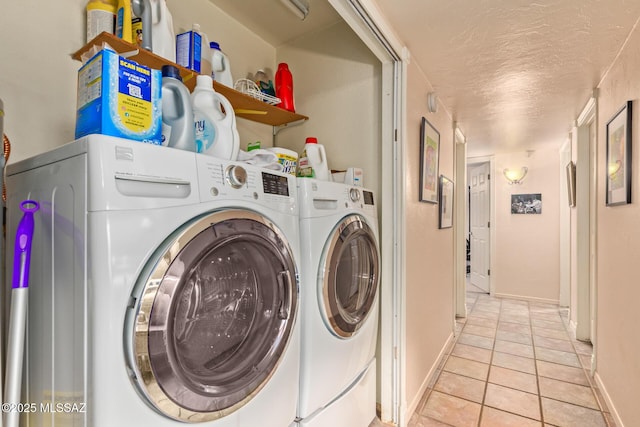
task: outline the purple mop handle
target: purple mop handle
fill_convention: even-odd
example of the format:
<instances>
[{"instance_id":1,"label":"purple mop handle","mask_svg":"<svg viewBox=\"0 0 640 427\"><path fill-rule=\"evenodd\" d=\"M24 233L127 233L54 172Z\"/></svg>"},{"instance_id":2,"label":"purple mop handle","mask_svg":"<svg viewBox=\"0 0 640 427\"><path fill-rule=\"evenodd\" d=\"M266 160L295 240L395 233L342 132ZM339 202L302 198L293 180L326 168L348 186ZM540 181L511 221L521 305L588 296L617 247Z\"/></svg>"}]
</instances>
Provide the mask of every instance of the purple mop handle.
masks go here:
<instances>
[{"instance_id":1,"label":"purple mop handle","mask_svg":"<svg viewBox=\"0 0 640 427\"><path fill-rule=\"evenodd\" d=\"M19 223L16 234L14 253L14 270L12 288L28 288L29 276L31 249L34 227L34 218L33 213L39 209L39 205L36 201L26 200L20 204L20 209L25 213Z\"/></svg>"}]
</instances>

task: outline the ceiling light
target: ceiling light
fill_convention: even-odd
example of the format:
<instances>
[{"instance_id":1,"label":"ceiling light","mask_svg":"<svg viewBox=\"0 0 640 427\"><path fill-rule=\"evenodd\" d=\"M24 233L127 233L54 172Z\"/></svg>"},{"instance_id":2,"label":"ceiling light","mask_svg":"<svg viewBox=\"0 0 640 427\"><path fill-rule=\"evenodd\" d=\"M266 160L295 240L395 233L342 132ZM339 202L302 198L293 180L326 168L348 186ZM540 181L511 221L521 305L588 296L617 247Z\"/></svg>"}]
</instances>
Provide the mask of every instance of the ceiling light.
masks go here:
<instances>
[{"instance_id":1,"label":"ceiling light","mask_svg":"<svg viewBox=\"0 0 640 427\"><path fill-rule=\"evenodd\" d=\"M520 184L526 175L528 171L528 167L522 167L519 171L517 170L507 168L502 171L505 177L509 182L509 184Z\"/></svg>"},{"instance_id":2,"label":"ceiling light","mask_svg":"<svg viewBox=\"0 0 640 427\"><path fill-rule=\"evenodd\" d=\"M309 5L305 2L301 0L281 0L281 2L299 18L303 20L306 18L309 12Z\"/></svg>"}]
</instances>

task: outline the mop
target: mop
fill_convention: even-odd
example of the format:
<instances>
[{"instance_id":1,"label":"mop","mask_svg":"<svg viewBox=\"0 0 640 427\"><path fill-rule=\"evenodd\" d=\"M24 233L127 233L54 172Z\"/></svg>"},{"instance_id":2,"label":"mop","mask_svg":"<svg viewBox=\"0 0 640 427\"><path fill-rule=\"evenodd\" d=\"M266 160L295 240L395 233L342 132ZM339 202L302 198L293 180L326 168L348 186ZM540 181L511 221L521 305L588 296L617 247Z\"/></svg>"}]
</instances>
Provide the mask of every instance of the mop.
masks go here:
<instances>
[{"instance_id":1,"label":"mop","mask_svg":"<svg viewBox=\"0 0 640 427\"><path fill-rule=\"evenodd\" d=\"M4 396L5 400L2 400L2 411L5 416L5 427L18 427L20 414L22 371L27 311L29 275L31 249L34 227L34 213L39 209L39 205L36 201L26 200L20 204L20 208L24 213L19 223L16 234L14 250L14 260L8 343L7 352L7 359Z\"/></svg>"}]
</instances>

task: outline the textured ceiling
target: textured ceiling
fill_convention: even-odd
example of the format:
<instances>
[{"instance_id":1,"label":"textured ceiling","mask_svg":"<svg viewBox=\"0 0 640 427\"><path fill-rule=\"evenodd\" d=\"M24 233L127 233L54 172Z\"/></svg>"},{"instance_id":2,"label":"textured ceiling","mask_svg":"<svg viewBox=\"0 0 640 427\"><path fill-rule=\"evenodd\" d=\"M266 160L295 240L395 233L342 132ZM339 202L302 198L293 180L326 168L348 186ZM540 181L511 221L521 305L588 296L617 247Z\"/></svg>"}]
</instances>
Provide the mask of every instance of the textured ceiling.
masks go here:
<instances>
[{"instance_id":1,"label":"textured ceiling","mask_svg":"<svg viewBox=\"0 0 640 427\"><path fill-rule=\"evenodd\" d=\"M560 146L567 138L573 122L612 63L640 17L640 0L372 0L377 3L402 41L410 50L412 62L421 68L440 99L440 104L448 110L467 138L469 156L536 149L542 145ZM326 0L310 0L310 13L305 21L300 21L278 0L261 1L209 0L274 46L278 46L305 33L309 33L337 22L340 18Z\"/></svg>"},{"instance_id":2,"label":"textured ceiling","mask_svg":"<svg viewBox=\"0 0 640 427\"><path fill-rule=\"evenodd\" d=\"M441 101L468 139L468 156L527 150L550 144L558 146L565 141L573 123L603 76L611 65L640 16L640 1L608 0L450 0L377 0L378 4L410 51L412 60L421 68Z\"/></svg>"}]
</instances>

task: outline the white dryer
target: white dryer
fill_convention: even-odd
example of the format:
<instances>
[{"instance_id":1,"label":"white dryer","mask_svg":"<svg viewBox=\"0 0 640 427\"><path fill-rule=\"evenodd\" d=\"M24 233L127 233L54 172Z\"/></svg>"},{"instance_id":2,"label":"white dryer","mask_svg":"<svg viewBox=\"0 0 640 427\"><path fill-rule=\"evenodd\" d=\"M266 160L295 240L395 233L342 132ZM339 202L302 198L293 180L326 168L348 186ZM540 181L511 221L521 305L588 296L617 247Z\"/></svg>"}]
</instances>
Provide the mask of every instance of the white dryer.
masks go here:
<instances>
[{"instance_id":1,"label":"white dryer","mask_svg":"<svg viewBox=\"0 0 640 427\"><path fill-rule=\"evenodd\" d=\"M94 134L50 152L9 166L7 184L9 194L8 243L12 247L19 216L18 203L27 198L38 201L31 269L27 347L25 362L25 400L40 405L37 412L25 414L30 426L139 427L175 427L187 422L209 427L286 426L294 423L299 386L298 261L298 212L295 177L193 153Z\"/></svg>"},{"instance_id":2,"label":"white dryer","mask_svg":"<svg viewBox=\"0 0 640 427\"><path fill-rule=\"evenodd\" d=\"M298 194L300 206L301 286L301 310L302 318L300 392L298 407L298 425L306 427L367 427L375 417L376 393L376 376L375 355L378 327L378 297L380 258L379 253L377 212L372 191L344 184L311 179L298 179Z\"/></svg>"}]
</instances>

